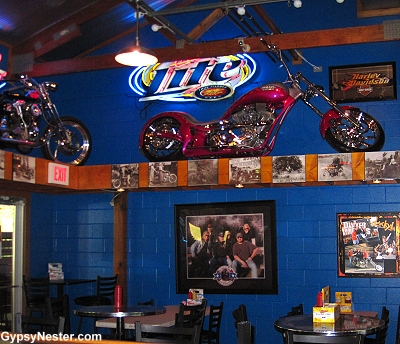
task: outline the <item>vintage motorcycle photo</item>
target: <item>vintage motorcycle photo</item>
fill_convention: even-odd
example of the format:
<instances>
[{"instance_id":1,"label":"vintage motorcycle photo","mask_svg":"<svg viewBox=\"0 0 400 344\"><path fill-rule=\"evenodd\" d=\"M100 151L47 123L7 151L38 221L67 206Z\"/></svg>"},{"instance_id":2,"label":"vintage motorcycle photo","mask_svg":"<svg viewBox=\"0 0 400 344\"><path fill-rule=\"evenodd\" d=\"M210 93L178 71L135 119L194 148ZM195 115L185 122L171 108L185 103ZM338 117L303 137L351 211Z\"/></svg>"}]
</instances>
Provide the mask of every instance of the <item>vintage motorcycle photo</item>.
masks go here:
<instances>
[{"instance_id":1,"label":"vintage motorcycle photo","mask_svg":"<svg viewBox=\"0 0 400 344\"><path fill-rule=\"evenodd\" d=\"M277 46L265 43L270 51L275 55L287 72L287 81L268 83L254 89L245 94L232 104L220 119L208 122L199 122L187 113L170 111L161 113L150 119L144 126L140 134L139 145L141 151L149 161L160 161L207 158L258 156L268 155L273 149L279 130L287 116L296 103L300 100L310 107L315 113L321 117L320 126L320 132L323 139L338 152L353 152L380 151L384 144L385 137L382 127L373 117L354 106L340 106L326 95L322 87L314 84L307 79L299 71L295 76L291 73L288 66L282 57L282 53ZM320 96L331 108L325 114L310 102L312 97Z\"/></svg>"},{"instance_id":2,"label":"vintage motorcycle photo","mask_svg":"<svg viewBox=\"0 0 400 344\"><path fill-rule=\"evenodd\" d=\"M92 147L92 141L90 133L86 126L79 120L73 117L60 117L55 104L51 102L49 91L57 91L57 84L50 82L39 83L33 79L21 75L20 80L0 80L0 148L16 149L20 154L30 154L34 148L40 148L44 158L55 161L77 165L83 165L89 158Z\"/></svg>"}]
</instances>

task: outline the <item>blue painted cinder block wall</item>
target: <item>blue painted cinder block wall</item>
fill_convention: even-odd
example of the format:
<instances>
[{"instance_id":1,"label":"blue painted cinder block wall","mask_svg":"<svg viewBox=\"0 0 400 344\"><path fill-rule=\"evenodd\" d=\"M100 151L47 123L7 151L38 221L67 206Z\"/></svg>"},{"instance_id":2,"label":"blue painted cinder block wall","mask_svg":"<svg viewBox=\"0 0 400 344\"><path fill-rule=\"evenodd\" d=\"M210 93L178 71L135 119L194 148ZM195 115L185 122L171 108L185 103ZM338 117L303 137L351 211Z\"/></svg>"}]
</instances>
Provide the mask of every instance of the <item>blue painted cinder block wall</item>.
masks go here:
<instances>
[{"instance_id":1,"label":"blue painted cinder block wall","mask_svg":"<svg viewBox=\"0 0 400 344\"><path fill-rule=\"evenodd\" d=\"M294 305L304 302L306 312L311 312L317 292L328 284L332 291L353 291L356 310L380 310L383 305L389 307L391 319L387 343L394 343L400 288L400 279L375 278L337 278L337 237L336 216L337 212L368 211L400 211L400 190L398 185L354 185L356 186L285 187L233 190L219 190L132 192L129 196L129 237L128 241L129 299L132 303L153 298L159 306L180 302L187 295L176 295L175 289L174 204L265 200L276 199L277 215L277 237L279 294L275 295L227 294L206 296L210 303L226 302L220 342L227 344L235 342L235 333L231 312L241 303L246 304L250 321L256 326L256 343L279 343L283 340L273 327L274 320L283 315ZM230 99L218 103L170 104L155 101L147 108L131 93L127 81L132 68L118 69L50 77L61 84L53 99L61 113L81 118L90 129L93 137L93 152L88 164L113 164L146 161L137 150L138 133L147 119L162 111L173 110L187 111L199 120L208 120L219 117L234 100ZM39 276L46 273L48 261L63 262L66 278L93 277L99 274L108 275L113 274L113 209L110 204L113 194L106 192L100 194L57 196L34 194L32 198L31 223L31 274ZM329 66L395 61L399 65L399 41L301 50L302 54L312 63L322 67L322 73L313 73L312 68L304 62L293 67L293 71L300 70L314 82L329 89ZM290 22L298 22L303 31L330 28L331 22L325 18L324 12L342 19L342 27L372 24L399 17L356 19L355 4L349 0L338 6L335 1L319 1L303 2L303 10L282 10L279 4L270 4L280 10L271 13L283 32L291 32ZM284 123L272 155L327 153L335 152L320 138L317 116L302 104L298 104ZM386 134L385 150L398 150L400 146L400 101L392 101L357 103L362 109L376 117L383 126ZM254 54L260 68L254 79L237 91L236 98L253 87L271 80L284 81L283 71L263 54ZM83 287L72 286L66 289L72 299L82 293ZM92 292L94 286L85 286L86 292ZM274 16L286 16L284 21ZM399 67L395 79L399 80Z\"/></svg>"},{"instance_id":2,"label":"blue painted cinder block wall","mask_svg":"<svg viewBox=\"0 0 400 344\"><path fill-rule=\"evenodd\" d=\"M316 299L316 294L322 287L329 285L332 291L352 291L356 310L380 310L383 305L389 307L391 318L387 343L394 343L397 313L400 297L400 283L398 278L337 278L337 238L336 213L348 211L400 211L399 187L395 185L385 186L342 186L274 188L208 191L143 192L129 194L129 224L128 255L129 287L127 292L131 303L154 298L157 305L176 304L187 296L175 293L174 205L209 202L267 200L276 199L277 221L278 280L278 295L222 294L206 295L209 303L225 302L221 340L223 344L233 343L235 339L232 312L242 302L248 307L249 320L256 326L256 343L281 343L281 336L274 330L273 322L300 302L304 303L306 313L311 311ZM51 196L35 194L33 198L33 206L31 230L31 267L33 275L44 275L49 259L63 263L66 277L79 278L94 277L98 274L108 275L112 274L113 239L111 194L68 196ZM72 286L66 289L72 301L81 292L83 287ZM52 253L51 259L42 253L48 250ZM76 328L76 320L74 316L72 328ZM40 212L47 215L39 216Z\"/></svg>"}]
</instances>

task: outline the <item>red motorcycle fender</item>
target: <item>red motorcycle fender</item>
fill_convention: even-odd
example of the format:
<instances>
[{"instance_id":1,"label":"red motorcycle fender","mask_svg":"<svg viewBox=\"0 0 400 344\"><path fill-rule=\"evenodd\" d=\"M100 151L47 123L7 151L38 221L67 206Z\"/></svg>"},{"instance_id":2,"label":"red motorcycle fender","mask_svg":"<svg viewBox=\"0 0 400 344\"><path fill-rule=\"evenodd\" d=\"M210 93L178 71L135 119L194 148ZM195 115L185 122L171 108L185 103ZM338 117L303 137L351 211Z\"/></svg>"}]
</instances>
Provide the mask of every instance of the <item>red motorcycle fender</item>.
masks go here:
<instances>
[{"instance_id":1,"label":"red motorcycle fender","mask_svg":"<svg viewBox=\"0 0 400 344\"><path fill-rule=\"evenodd\" d=\"M150 123L159 118L166 117L170 117L175 119L181 124L181 128L182 140L185 147L190 138L190 128L195 121L192 116L186 113L182 112L175 111L173 112L164 112L157 115L149 119L143 127L140 133L139 142L140 149L143 142L145 130L150 124Z\"/></svg>"},{"instance_id":2,"label":"red motorcycle fender","mask_svg":"<svg viewBox=\"0 0 400 344\"><path fill-rule=\"evenodd\" d=\"M325 140L325 135L326 131L330 128L332 119L340 118L340 117L337 111L333 109L331 109L327 111L323 116L320 123L320 133L323 139L324 138ZM355 108L356 107L348 106L343 106L342 109L346 111L347 110Z\"/></svg>"}]
</instances>

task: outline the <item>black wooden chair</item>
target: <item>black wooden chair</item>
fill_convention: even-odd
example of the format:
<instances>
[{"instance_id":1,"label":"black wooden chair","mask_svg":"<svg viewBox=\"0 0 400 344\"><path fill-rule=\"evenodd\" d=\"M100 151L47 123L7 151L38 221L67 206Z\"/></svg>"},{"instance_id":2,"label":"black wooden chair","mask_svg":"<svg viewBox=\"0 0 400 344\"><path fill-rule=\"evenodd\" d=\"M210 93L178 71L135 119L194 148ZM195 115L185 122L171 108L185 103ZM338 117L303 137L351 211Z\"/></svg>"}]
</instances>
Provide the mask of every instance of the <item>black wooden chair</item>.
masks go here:
<instances>
[{"instance_id":1,"label":"black wooden chair","mask_svg":"<svg viewBox=\"0 0 400 344\"><path fill-rule=\"evenodd\" d=\"M389 321L389 311L384 305L382 308L381 315L381 319L385 321L385 325L382 329L378 331L374 337L366 337L364 343L367 344L384 344L386 343L386 339Z\"/></svg>"},{"instance_id":2,"label":"black wooden chair","mask_svg":"<svg viewBox=\"0 0 400 344\"><path fill-rule=\"evenodd\" d=\"M303 305L301 302L298 306L294 306L291 311L287 313L288 316L301 315L303 314Z\"/></svg>"},{"instance_id":3,"label":"black wooden chair","mask_svg":"<svg viewBox=\"0 0 400 344\"><path fill-rule=\"evenodd\" d=\"M81 306L89 306L110 305L113 303L114 293L115 288L117 284L118 274L114 276L110 277L105 277L97 276L97 285L96 289L97 291L95 295L90 295L78 297L74 299L74 304ZM83 317L80 317L78 326L77 330L77 334L79 334L81 330L83 319ZM97 333L96 320L98 319L94 317L94 333Z\"/></svg>"},{"instance_id":4,"label":"black wooden chair","mask_svg":"<svg viewBox=\"0 0 400 344\"><path fill-rule=\"evenodd\" d=\"M246 344L253 343L253 328L250 322L246 321L243 321L238 323L238 336L237 334L238 340L238 344Z\"/></svg>"},{"instance_id":5,"label":"black wooden chair","mask_svg":"<svg viewBox=\"0 0 400 344\"><path fill-rule=\"evenodd\" d=\"M241 322L248 321L247 314L247 310L245 305L244 304L240 304L238 308L233 311L232 314L234 318L235 321L234 322L235 329L237 330L238 326L238 323Z\"/></svg>"},{"instance_id":6,"label":"black wooden chair","mask_svg":"<svg viewBox=\"0 0 400 344\"><path fill-rule=\"evenodd\" d=\"M50 296L50 287L48 278L28 278L25 276L23 276L23 285L26 302L26 305L28 309L28 316L31 317L35 316L40 317L45 317L47 309L46 299Z\"/></svg>"},{"instance_id":7,"label":"black wooden chair","mask_svg":"<svg viewBox=\"0 0 400 344\"><path fill-rule=\"evenodd\" d=\"M135 322L135 340L138 342L149 342L168 343L191 344L199 344L201 337L201 329L200 325L196 325L193 327L170 327L147 325L142 324L139 322Z\"/></svg>"},{"instance_id":8,"label":"black wooden chair","mask_svg":"<svg viewBox=\"0 0 400 344\"><path fill-rule=\"evenodd\" d=\"M238 326L239 323L248 322L247 312L247 308L244 304L240 304L237 309L235 309L232 313L232 314L234 318L234 324L236 331L237 329L236 334L239 339ZM251 325L251 341L248 343L254 343L254 335L255 331L254 326Z\"/></svg>"},{"instance_id":9,"label":"black wooden chair","mask_svg":"<svg viewBox=\"0 0 400 344\"><path fill-rule=\"evenodd\" d=\"M61 316L47 317L49 316L41 317L35 317L25 316L18 312L15 316L15 328L17 333L33 334L43 330L47 334L63 334L65 327L65 317Z\"/></svg>"},{"instance_id":10,"label":"black wooden chair","mask_svg":"<svg viewBox=\"0 0 400 344\"><path fill-rule=\"evenodd\" d=\"M138 303L139 306L148 306L146 305L154 306L154 299L150 299L149 301L139 302Z\"/></svg>"},{"instance_id":11,"label":"black wooden chair","mask_svg":"<svg viewBox=\"0 0 400 344\"><path fill-rule=\"evenodd\" d=\"M314 343L319 344L323 343L330 344L364 344L364 336L359 334L355 335L343 336L329 336L310 334L299 334L291 332L286 333L287 339L287 344L300 343Z\"/></svg>"},{"instance_id":12,"label":"black wooden chair","mask_svg":"<svg viewBox=\"0 0 400 344\"><path fill-rule=\"evenodd\" d=\"M206 311L207 299L203 299L201 304L199 305L187 306L181 303L179 306L179 311L176 315L175 320L175 327L193 327L199 325L202 330Z\"/></svg>"},{"instance_id":13,"label":"black wooden chair","mask_svg":"<svg viewBox=\"0 0 400 344\"><path fill-rule=\"evenodd\" d=\"M5 283L0 290L0 331L10 331L11 329L11 322L9 316L12 312L11 307L11 292L10 287L9 289Z\"/></svg>"},{"instance_id":14,"label":"black wooden chair","mask_svg":"<svg viewBox=\"0 0 400 344\"><path fill-rule=\"evenodd\" d=\"M202 342L204 343L213 344L211 343L219 344L220 342L219 337L220 339L220 327L222 318L224 302L222 302L218 305L211 305L210 310L208 322L208 328L202 330Z\"/></svg>"}]
</instances>

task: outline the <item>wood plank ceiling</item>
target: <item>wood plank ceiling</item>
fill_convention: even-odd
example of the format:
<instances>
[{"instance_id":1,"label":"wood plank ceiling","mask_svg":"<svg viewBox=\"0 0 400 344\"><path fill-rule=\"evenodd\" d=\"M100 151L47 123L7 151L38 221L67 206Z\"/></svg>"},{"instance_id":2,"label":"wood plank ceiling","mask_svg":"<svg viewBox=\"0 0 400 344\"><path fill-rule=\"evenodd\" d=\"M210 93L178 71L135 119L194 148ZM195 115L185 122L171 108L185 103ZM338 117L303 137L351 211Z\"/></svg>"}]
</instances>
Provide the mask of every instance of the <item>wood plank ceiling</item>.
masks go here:
<instances>
[{"instance_id":1,"label":"wood plank ceiling","mask_svg":"<svg viewBox=\"0 0 400 344\"><path fill-rule=\"evenodd\" d=\"M0 42L11 48L11 71L15 73L27 72L33 77L101 69L122 67L114 61L114 53L91 56L93 52L114 43L135 32L134 15L136 4L135 0L43 0L0 0ZM145 1L141 0L138 3L145 20L140 22L140 27L155 24L164 26L158 31L165 37L166 46L153 49L161 62L180 59L239 53L242 52L235 37L202 41L202 36L221 20L227 20L235 29L240 31L253 52L265 51L265 45L260 41L261 37L268 41L274 34L274 42L296 59L294 49L334 45L385 41L384 28L382 24L354 28L336 29L282 34L278 25L274 23L267 11L268 3L289 1L285 0L233 0L203 4L194 0L183 0ZM358 0L358 16L392 15L400 13L400 0ZM176 19L180 13L207 10L207 14L188 33L181 30ZM238 15L235 7L239 4L246 4L246 13L243 17Z\"/></svg>"}]
</instances>

